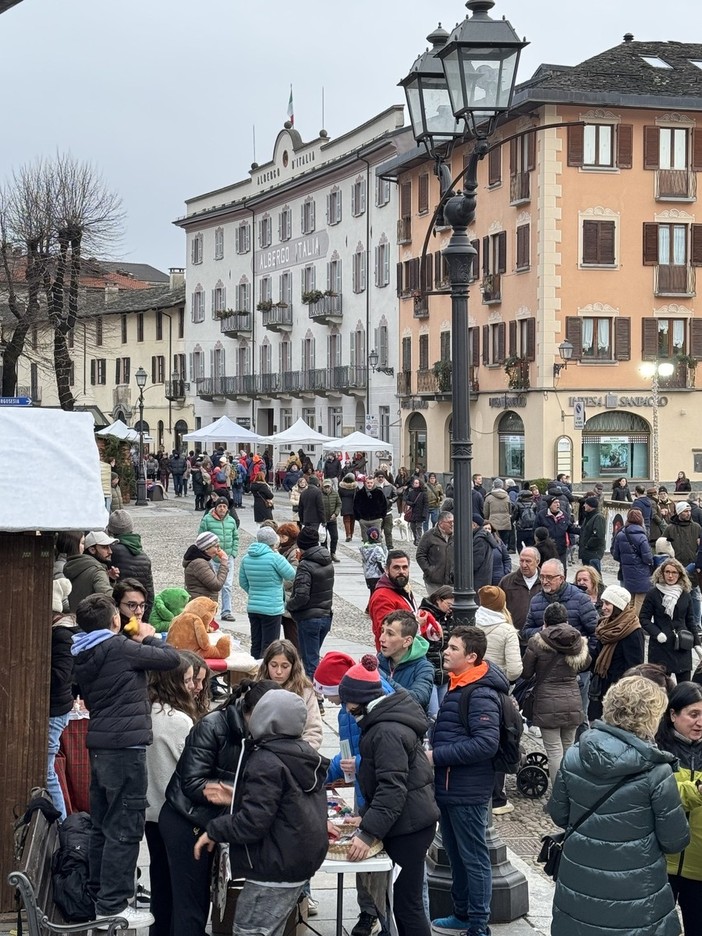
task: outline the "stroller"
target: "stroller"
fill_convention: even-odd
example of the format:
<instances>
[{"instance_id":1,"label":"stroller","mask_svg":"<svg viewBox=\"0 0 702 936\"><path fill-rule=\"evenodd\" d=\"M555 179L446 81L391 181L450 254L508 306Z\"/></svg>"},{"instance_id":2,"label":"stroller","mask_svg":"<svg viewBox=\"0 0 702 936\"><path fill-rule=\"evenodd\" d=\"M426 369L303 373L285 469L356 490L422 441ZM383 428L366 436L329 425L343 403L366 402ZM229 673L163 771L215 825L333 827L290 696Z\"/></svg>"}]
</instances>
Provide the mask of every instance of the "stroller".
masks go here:
<instances>
[{"instance_id":1,"label":"stroller","mask_svg":"<svg viewBox=\"0 0 702 936\"><path fill-rule=\"evenodd\" d=\"M519 767L516 774L516 785L519 792L529 798L541 798L547 791L549 782L548 761L546 754L540 751L532 751L527 753L522 752ZM532 682L519 678L514 686L513 695L521 710L523 706L524 697Z\"/></svg>"}]
</instances>

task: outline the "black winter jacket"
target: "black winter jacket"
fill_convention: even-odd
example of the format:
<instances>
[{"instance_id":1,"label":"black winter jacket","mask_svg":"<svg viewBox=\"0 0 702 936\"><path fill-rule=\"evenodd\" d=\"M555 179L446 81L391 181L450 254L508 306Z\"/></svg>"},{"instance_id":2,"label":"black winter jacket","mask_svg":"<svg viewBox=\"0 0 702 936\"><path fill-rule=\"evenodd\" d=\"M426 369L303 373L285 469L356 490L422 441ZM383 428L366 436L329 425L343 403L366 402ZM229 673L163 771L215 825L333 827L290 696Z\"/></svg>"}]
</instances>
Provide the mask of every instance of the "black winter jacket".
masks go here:
<instances>
[{"instance_id":1,"label":"black winter jacket","mask_svg":"<svg viewBox=\"0 0 702 936\"><path fill-rule=\"evenodd\" d=\"M330 553L324 546L317 545L303 552L299 561L292 587L292 594L285 605L295 621L321 617L330 617L332 608L334 580L334 569Z\"/></svg>"},{"instance_id":2,"label":"black winter jacket","mask_svg":"<svg viewBox=\"0 0 702 936\"><path fill-rule=\"evenodd\" d=\"M146 606L143 619L148 620L154 601L154 586L153 582L151 560L140 548L140 541L138 551L135 546L121 540L112 546L112 564L120 570L120 579L133 578L140 582L146 591Z\"/></svg>"},{"instance_id":3,"label":"black winter jacket","mask_svg":"<svg viewBox=\"0 0 702 936\"><path fill-rule=\"evenodd\" d=\"M322 864L328 849L326 792L324 787L329 761L300 739L280 737L259 741L248 757L241 785L235 800L234 815L226 814L208 823L207 833L213 840L230 842L230 861L234 875L267 882L287 882L312 878Z\"/></svg>"},{"instance_id":4,"label":"black winter jacket","mask_svg":"<svg viewBox=\"0 0 702 936\"><path fill-rule=\"evenodd\" d=\"M428 503L425 491L420 488L409 487L405 492L403 502L405 509L411 508L411 523L419 523L427 520L429 512Z\"/></svg>"},{"instance_id":5,"label":"black winter jacket","mask_svg":"<svg viewBox=\"0 0 702 936\"><path fill-rule=\"evenodd\" d=\"M494 556L493 551L497 544L493 536L484 529L474 531L473 538L473 559L474 587L476 594L481 587L492 585L492 577Z\"/></svg>"},{"instance_id":6,"label":"black winter jacket","mask_svg":"<svg viewBox=\"0 0 702 936\"><path fill-rule=\"evenodd\" d=\"M650 637L648 648L648 662L664 665L669 673L684 673L692 669L692 650L674 650L676 631L687 630L692 634L695 647L700 644L700 638L694 625L692 600L689 592L683 591L675 606L672 620L665 612L661 593L655 585L647 594L640 609L639 618L642 627ZM661 644L657 638L659 633L665 633L667 640Z\"/></svg>"},{"instance_id":7,"label":"black winter jacket","mask_svg":"<svg viewBox=\"0 0 702 936\"><path fill-rule=\"evenodd\" d=\"M598 510L587 512L583 509L581 515L585 518L581 524L581 528L579 544L579 554L581 562L585 563L592 559L601 559L604 554L606 542L606 523L603 514Z\"/></svg>"},{"instance_id":8,"label":"black winter jacket","mask_svg":"<svg viewBox=\"0 0 702 936\"><path fill-rule=\"evenodd\" d=\"M321 489L313 484L309 484L302 492L300 496L299 507L299 517L300 523L304 526L318 526L326 522L324 505L324 501Z\"/></svg>"},{"instance_id":9,"label":"black winter jacket","mask_svg":"<svg viewBox=\"0 0 702 936\"><path fill-rule=\"evenodd\" d=\"M569 537L580 532L580 527L573 523L570 516L562 513L559 519L556 519L554 515L548 509L544 509L537 514L536 521L536 528L543 527L547 529L551 538L554 542L560 556L566 553L569 543Z\"/></svg>"},{"instance_id":10,"label":"black winter jacket","mask_svg":"<svg viewBox=\"0 0 702 936\"><path fill-rule=\"evenodd\" d=\"M263 482L252 482L250 486L250 491L253 496L254 519L256 523L262 523L266 520L273 519L273 508L267 505L267 502L273 500L273 493L267 483Z\"/></svg>"},{"instance_id":11,"label":"black winter jacket","mask_svg":"<svg viewBox=\"0 0 702 936\"><path fill-rule=\"evenodd\" d=\"M361 758L358 775L358 781L365 800L360 828L367 841L373 838L382 839L415 832L435 824L439 816L433 789L433 772L422 746L422 739L427 731L428 721L421 707L405 690L397 687L392 695L382 697L359 722L361 732L359 750Z\"/></svg>"},{"instance_id":12,"label":"black winter jacket","mask_svg":"<svg viewBox=\"0 0 702 936\"><path fill-rule=\"evenodd\" d=\"M233 785L245 735L245 725L236 704L229 704L207 715L194 725L186 739L185 746L166 790L166 801L181 815L202 829L211 820L225 812L227 808L210 803L204 796L203 790L206 783L220 781Z\"/></svg>"},{"instance_id":13,"label":"black winter jacket","mask_svg":"<svg viewBox=\"0 0 702 936\"><path fill-rule=\"evenodd\" d=\"M56 615L52 626L50 702L49 716L54 717L64 715L72 709L74 700L72 691L74 662L71 652L72 640L77 631L75 620L71 615Z\"/></svg>"},{"instance_id":14,"label":"black winter jacket","mask_svg":"<svg viewBox=\"0 0 702 936\"><path fill-rule=\"evenodd\" d=\"M381 488L375 487L369 492L363 487L356 492L354 499L354 515L357 520L363 520L367 521L385 518L387 511L387 502L384 494Z\"/></svg>"},{"instance_id":15,"label":"black winter jacket","mask_svg":"<svg viewBox=\"0 0 702 936\"><path fill-rule=\"evenodd\" d=\"M120 634L114 634L86 650L81 650L81 641L104 632L100 631L89 634L80 634L72 649L75 661L75 677L90 714L86 745L91 749L121 749L152 744L151 707L147 694L148 674L150 670L168 671L177 667L181 659L178 651L167 645L158 637L146 637L141 644Z\"/></svg>"},{"instance_id":16,"label":"black winter jacket","mask_svg":"<svg viewBox=\"0 0 702 936\"><path fill-rule=\"evenodd\" d=\"M358 486L355 481L351 482L339 481L339 495L341 499L341 516L354 516L354 502L355 496L358 490Z\"/></svg>"}]
</instances>

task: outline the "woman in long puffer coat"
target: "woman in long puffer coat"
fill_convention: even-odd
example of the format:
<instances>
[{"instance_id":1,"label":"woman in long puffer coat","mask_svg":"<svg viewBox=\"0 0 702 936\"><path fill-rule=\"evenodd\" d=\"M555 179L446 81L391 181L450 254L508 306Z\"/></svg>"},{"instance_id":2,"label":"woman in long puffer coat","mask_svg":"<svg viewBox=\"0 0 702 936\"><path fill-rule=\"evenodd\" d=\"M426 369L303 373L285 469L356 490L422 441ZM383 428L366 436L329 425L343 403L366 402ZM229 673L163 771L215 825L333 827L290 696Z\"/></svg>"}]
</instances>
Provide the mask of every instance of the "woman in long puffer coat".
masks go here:
<instances>
[{"instance_id":1,"label":"woman in long puffer coat","mask_svg":"<svg viewBox=\"0 0 702 936\"><path fill-rule=\"evenodd\" d=\"M653 586L644 599L639 616L642 627L650 637L648 649L648 662L662 664L670 675L674 673L678 682L690 680L692 666L692 647L700 644L700 638L693 622L693 616L690 579L681 563L669 557L655 571L652 578Z\"/></svg>"},{"instance_id":2,"label":"woman in long puffer coat","mask_svg":"<svg viewBox=\"0 0 702 936\"><path fill-rule=\"evenodd\" d=\"M423 525L429 514L429 510L423 482L418 477L412 479L411 486L406 489L404 496L404 506L406 518L410 524L413 536L415 547L423 533Z\"/></svg>"},{"instance_id":3,"label":"woman in long puffer coat","mask_svg":"<svg viewBox=\"0 0 702 936\"><path fill-rule=\"evenodd\" d=\"M614 539L611 552L613 558L620 563L619 579L622 586L633 595L634 609L638 614L645 596L650 588L651 576L653 569L653 557L646 530L642 513L637 509L628 510L625 524Z\"/></svg>"},{"instance_id":4,"label":"woman in long puffer coat","mask_svg":"<svg viewBox=\"0 0 702 936\"><path fill-rule=\"evenodd\" d=\"M653 738L668 701L665 692L647 678L635 676L622 678L605 695L602 721L598 721L566 752L547 809L555 823L564 829L574 824L604 796L610 794L565 840L554 897L551 936L592 936L603 932L622 936L678 936L681 930L667 873L665 854L681 852L691 838L672 769L676 758L653 745Z\"/></svg>"}]
</instances>

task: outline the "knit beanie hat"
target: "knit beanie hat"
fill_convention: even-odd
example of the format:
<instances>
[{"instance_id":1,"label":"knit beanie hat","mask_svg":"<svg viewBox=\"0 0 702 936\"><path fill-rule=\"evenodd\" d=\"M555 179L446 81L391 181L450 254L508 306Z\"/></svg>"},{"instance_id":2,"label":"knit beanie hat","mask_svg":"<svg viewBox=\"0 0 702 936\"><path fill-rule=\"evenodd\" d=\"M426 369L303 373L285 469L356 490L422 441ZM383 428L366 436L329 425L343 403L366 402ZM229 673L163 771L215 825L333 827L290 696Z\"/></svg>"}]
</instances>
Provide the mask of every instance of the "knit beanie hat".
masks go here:
<instances>
[{"instance_id":1,"label":"knit beanie hat","mask_svg":"<svg viewBox=\"0 0 702 936\"><path fill-rule=\"evenodd\" d=\"M686 510L690 510L691 508L690 503L683 501L676 504L675 509L678 516Z\"/></svg>"},{"instance_id":2,"label":"knit beanie hat","mask_svg":"<svg viewBox=\"0 0 702 936\"><path fill-rule=\"evenodd\" d=\"M297 539L297 545L300 550L304 551L313 547L319 545L319 534L317 528L312 526L304 526L300 532Z\"/></svg>"},{"instance_id":3,"label":"knit beanie hat","mask_svg":"<svg viewBox=\"0 0 702 936\"><path fill-rule=\"evenodd\" d=\"M227 498L223 497L218 497L215 502L215 507L220 505L223 504L229 507L229 502Z\"/></svg>"},{"instance_id":4,"label":"knit beanie hat","mask_svg":"<svg viewBox=\"0 0 702 936\"><path fill-rule=\"evenodd\" d=\"M340 683L345 674L356 664L354 658L347 654L332 650L323 657L314 673L314 683L316 691L326 696L338 696Z\"/></svg>"},{"instance_id":5,"label":"knit beanie hat","mask_svg":"<svg viewBox=\"0 0 702 936\"><path fill-rule=\"evenodd\" d=\"M480 606L486 609L498 612L504 611L506 606L506 594L499 586L483 586L478 591L478 598Z\"/></svg>"},{"instance_id":6,"label":"knit beanie hat","mask_svg":"<svg viewBox=\"0 0 702 936\"><path fill-rule=\"evenodd\" d=\"M583 500L583 504L593 509L597 509L599 506L599 501L597 497L591 496L593 497L588 497Z\"/></svg>"},{"instance_id":7,"label":"knit beanie hat","mask_svg":"<svg viewBox=\"0 0 702 936\"><path fill-rule=\"evenodd\" d=\"M482 527L485 522L484 518L478 513L473 513L472 518L472 522L478 526Z\"/></svg>"},{"instance_id":8,"label":"knit beanie hat","mask_svg":"<svg viewBox=\"0 0 702 936\"><path fill-rule=\"evenodd\" d=\"M656 540L655 547L655 555L666 555L675 558L675 552L672 543L665 537L660 537Z\"/></svg>"},{"instance_id":9,"label":"knit beanie hat","mask_svg":"<svg viewBox=\"0 0 702 936\"><path fill-rule=\"evenodd\" d=\"M610 585L606 587L601 596L601 601L610 603L621 611L628 607L632 599L631 593L626 589L617 585Z\"/></svg>"},{"instance_id":10,"label":"knit beanie hat","mask_svg":"<svg viewBox=\"0 0 702 936\"><path fill-rule=\"evenodd\" d=\"M133 522L129 513L123 509L119 509L111 512L107 528L107 532L114 537L118 537L124 534L129 534L133 532Z\"/></svg>"},{"instance_id":11,"label":"knit beanie hat","mask_svg":"<svg viewBox=\"0 0 702 936\"><path fill-rule=\"evenodd\" d=\"M314 475L310 475L308 479L308 484L313 485L311 486L320 487L318 478Z\"/></svg>"},{"instance_id":12,"label":"knit beanie hat","mask_svg":"<svg viewBox=\"0 0 702 936\"><path fill-rule=\"evenodd\" d=\"M64 577L60 577L53 580L52 611L58 614L63 613L63 600L68 597L72 589L72 582L68 579Z\"/></svg>"},{"instance_id":13,"label":"knit beanie hat","mask_svg":"<svg viewBox=\"0 0 702 936\"><path fill-rule=\"evenodd\" d=\"M368 539L372 542L377 542L380 537L380 530L376 527L369 527L367 533Z\"/></svg>"},{"instance_id":14,"label":"knit beanie hat","mask_svg":"<svg viewBox=\"0 0 702 936\"><path fill-rule=\"evenodd\" d=\"M362 657L361 661L350 668L341 680L339 687L339 696L342 703L366 704L382 696L383 692L378 666L378 660L373 654L367 654Z\"/></svg>"},{"instance_id":15,"label":"knit beanie hat","mask_svg":"<svg viewBox=\"0 0 702 936\"><path fill-rule=\"evenodd\" d=\"M275 530L267 526L261 526L257 533L257 541L266 545L272 548L277 546L279 543L279 538Z\"/></svg>"},{"instance_id":16,"label":"knit beanie hat","mask_svg":"<svg viewBox=\"0 0 702 936\"><path fill-rule=\"evenodd\" d=\"M205 551L214 546L219 546L220 542L218 536L211 532L201 532L195 540L195 546L200 550Z\"/></svg>"}]
</instances>

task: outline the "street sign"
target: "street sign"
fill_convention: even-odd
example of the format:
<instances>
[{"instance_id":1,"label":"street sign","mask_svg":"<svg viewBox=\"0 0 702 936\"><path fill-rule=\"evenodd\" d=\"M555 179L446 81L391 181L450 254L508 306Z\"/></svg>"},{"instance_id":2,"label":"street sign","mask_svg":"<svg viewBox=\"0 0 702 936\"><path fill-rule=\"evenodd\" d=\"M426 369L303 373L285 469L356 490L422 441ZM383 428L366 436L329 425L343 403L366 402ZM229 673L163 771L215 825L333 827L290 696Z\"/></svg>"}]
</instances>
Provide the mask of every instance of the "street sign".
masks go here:
<instances>
[{"instance_id":1,"label":"street sign","mask_svg":"<svg viewBox=\"0 0 702 936\"><path fill-rule=\"evenodd\" d=\"M0 397L0 406L32 406L32 401L31 397Z\"/></svg>"},{"instance_id":2,"label":"street sign","mask_svg":"<svg viewBox=\"0 0 702 936\"><path fill-rule=\"evenodd\" d=\"M581 401L575 401L573 405L574 429L579 430L583 430L585 426L586 418L585 404Z\"/></svg>"},{"instance_id":3,"label":"street sign","mask_svg":"<svg viewBox=\"0 0 702 936\"><path fill-rule=\"evenodd\" d=\"M379 434L379 423L378 416L373 415L369 415L366 417L365 432L366 434L374 438L378 438Z\"/></svg>"}]
</instances>

